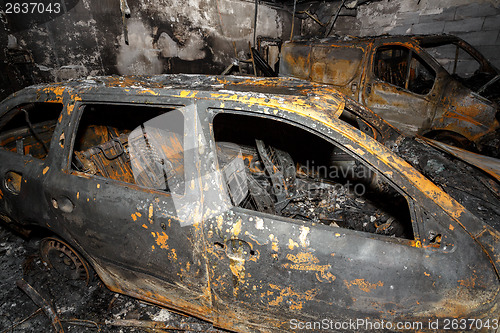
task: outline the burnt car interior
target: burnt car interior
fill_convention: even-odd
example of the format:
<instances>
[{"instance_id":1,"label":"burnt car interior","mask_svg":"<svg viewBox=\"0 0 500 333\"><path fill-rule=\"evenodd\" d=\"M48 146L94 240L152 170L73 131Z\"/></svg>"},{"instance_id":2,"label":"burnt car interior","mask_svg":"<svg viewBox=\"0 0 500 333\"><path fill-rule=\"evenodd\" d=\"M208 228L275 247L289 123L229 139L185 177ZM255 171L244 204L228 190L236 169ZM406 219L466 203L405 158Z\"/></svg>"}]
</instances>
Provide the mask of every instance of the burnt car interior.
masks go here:
<instances>
[{"instance_id":1,"label":"burnt car interior","mask_svg":"<svg viewBox=\"0 0 500 333\"><path fill-rule=\"evenodd\" d=\"M95 104L85 106L75 139L71 164L74 171L81 172L90 175L95 175L159 190L169 191L175 178L177 192L183 190L183 117L181 112L172 108L167 108L121 105L109 105Z\"/></svg>"},{"instance_id":2,"label":"burnt car interior","mask_svg":"<svg viewBox=\"0 0 500 333\"><path fill-rule=\"evenodd\" d=\"M220 166L226 178L233 203L241 207L260 212L287 217L308 224L321 224L401 238L410 239L414 238L409 208L406 199L385 180L366 166L359 157L347 154L343 149L310 132L283 122L261 117L254 117L230 113L221 113L214 117L214 131ZM244 169L239 171L243 176L238 180L230 162L236 158L243 159ZM233 186L247 181L247 193L240 193L242 186Z\"/></svg>"},{"instance_id":3,"label":"burnt car interior","mask_svg":"<svg viewBox=\"0 0 500 333\"><path fill-rule=\"evenodd\" d=\"M434 85L436 73L431 67L412 51L405 47L396 45L380 47L376 52L374 66L374 72L377 77L382 80L398 87L403 88L419 95L425 95L429 93Z\"/></svg>"},{"instance_id":4,"label":"burnt car interior","mask_svg":"<svg viewBox=\"0 0 500 333\"><path fill-rule=\"evenodd\" d=\"M6 149L24 155L29 155L42 160L46 158L50 148L51 139L63 106L57 103L32 103L30 104L22 105L12 110L1 120L0 127L1 132L0 137L0 145Z\"/></svg>"}]
</instances>

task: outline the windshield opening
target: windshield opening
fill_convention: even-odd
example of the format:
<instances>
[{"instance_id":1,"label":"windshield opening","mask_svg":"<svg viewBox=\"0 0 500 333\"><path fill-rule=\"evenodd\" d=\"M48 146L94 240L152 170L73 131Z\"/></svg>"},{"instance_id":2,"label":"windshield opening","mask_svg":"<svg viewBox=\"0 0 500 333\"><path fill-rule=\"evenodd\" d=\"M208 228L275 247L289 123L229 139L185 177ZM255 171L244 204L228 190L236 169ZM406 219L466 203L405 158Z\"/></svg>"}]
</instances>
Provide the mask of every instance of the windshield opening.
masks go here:
<instances>
[{"instance_id":1,"label":"windshield opening","mask_svg":"<svg viewBox=\"0 0 500 333\"><path fill-rule=\"evenodd\" d=\"M439 62L446 71L453 77L470 89L476 92L482 96L494 100L499 98L500 82L497 77L498 73L494 71L491 67L487 65L486 59L483 59L483 63L475 57L472 52L459 41L446 41L448 42L423 44L422 47Z\"/></svg>"}]
</instances>

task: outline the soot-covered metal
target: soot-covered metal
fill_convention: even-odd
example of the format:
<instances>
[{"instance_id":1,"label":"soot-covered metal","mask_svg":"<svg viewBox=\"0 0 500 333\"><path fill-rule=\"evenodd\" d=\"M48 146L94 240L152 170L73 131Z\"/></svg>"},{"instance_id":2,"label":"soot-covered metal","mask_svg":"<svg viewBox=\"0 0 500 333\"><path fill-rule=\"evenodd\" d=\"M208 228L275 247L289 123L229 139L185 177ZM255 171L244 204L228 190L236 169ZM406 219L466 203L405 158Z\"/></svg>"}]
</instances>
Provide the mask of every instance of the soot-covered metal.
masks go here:
<instances>
[{"instance_id":1,"label":"soot-covered metal","mask_svg":"<svg viewBox=\"0 0 500 333\"><path fill-rule=\"evenodd\" d=\"M98 77L27 88L0 103L0 213L4 221L20 229L41 229L51 237L42 241L42 259L57 270L57 253L65 253L74 272L67 277L87 280L91 267L110 290L198 317L224 329L241 332L291 331L293 323L328 319L335 323L357 318L388 322L408 321L424 323L442 318L499 318L499 182L479 154L474 165L437 148L426 140L405 136L374 113L329 86L288 78L255 78L190 75L163 75L138 77ZM430 332L428 325L417 329Z\"/></svg>"},{"instance_id":2,"label":"soot-covered metal","mask_svg":"<svg viewBox=\"0 0 500 333\"><path fill-rule=\"evenodd\" d=\"M499 96L500 73L480 52L458 37L447 35L422 35L420 36L383 36L358 38L352 37L338 37L322 39L298 40L285 43L282 49L282 59L280 65L280 74L332 85L347 95L363 104L408 135L419 134L463 148L498 157L500 144L500 131L498 102Z\"/></svg>"}]
</instances>

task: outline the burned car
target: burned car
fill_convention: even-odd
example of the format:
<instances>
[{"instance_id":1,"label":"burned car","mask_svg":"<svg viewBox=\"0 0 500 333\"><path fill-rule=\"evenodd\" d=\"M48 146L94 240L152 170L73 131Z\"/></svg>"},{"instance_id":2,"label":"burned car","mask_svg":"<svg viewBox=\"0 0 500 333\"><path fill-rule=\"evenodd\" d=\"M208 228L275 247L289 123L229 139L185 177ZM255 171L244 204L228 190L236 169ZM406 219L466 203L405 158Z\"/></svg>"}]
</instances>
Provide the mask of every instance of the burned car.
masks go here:
<instances>
[{"instance_id":1,"label":"burned car","mask_svg":"<svg viewBox=\"0 0 500 333\"><path fill-rule=\"evenodd\" d=\"M345 322L359 318L398 331L400 322L413 323L414 330L426 331L430 320L474 318L484 327L497 329L499 316L500 221L499 184L491 175L466 162L454 158L419 139L406 137L372 112L328 86L290 78L265 79L187 75L166 75L149 77L102 77L29 87L9 97L0 104L0 216L6 223L51 233L41 243L41 256L52 268L70 278L89 280L91 267L109 289L210 321L216 326L237 332L265 332L288 331L321 321L324 329L342 331L370 329L362 326L346 327Z\"/></svg>"},{"instance_id":2,"label":"burned car","mask_svg":"<svg viewBox=\"0 0 500 333\"><path fill-rule=\"evenodd\" d=\"M463 148L479 151L485 154L498 157L500 145L499 103L500 95L500 72L477 50L460 38L450 35L423 35L413 36L340 37L306 40L296 40L283 44L279 75L292 76L317 82L331 84L348 96L360 102L408 135L418 134Z\"/></svg>"}]
</instances>

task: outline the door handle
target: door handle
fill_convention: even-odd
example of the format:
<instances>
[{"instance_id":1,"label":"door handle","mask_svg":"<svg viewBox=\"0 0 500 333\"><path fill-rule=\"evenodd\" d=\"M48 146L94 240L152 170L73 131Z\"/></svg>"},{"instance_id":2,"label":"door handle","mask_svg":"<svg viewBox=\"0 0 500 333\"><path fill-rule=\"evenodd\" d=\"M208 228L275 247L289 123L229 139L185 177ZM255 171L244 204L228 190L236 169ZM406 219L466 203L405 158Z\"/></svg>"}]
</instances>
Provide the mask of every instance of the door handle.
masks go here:
<instances>
[{"instance_id":1,"label":"door handle","mask_svg":"<svg viewBox=\"0 0 500 333\"><path fill-rule=\"evenodd\" d=\"M64 196L60 196L58 200L54 198L52 198L52 204L55 209L58 209L65 213L71 213L74 209L75 207L72 201L68 198Z\"/></svg>"},{"instance_id":2,"label":"door handle","mask_svg":"<svg viewBox=\"0 0 500 333\"><path fill-rule=\"evenodd\" d=\"M230 259L237 260L242 260L256 255L255 251L254 251L252 246L248 242L238 239L228 239L225 244L218 242L214 242L214 247L217 249L225 250L226 254Z\"/></svg>"},{"instance_id":3,"label":"door handle","mask_svg":"<svg viewBox=\"0 0 500 333\"><path fill-rule=\"evenodd\" d=\"M22 174L14 171L8 171L5 175L4 181L4 185L5 189L9 191L11 193L17 195L19 194L21 190L22 179Z\"/></svg>"}]
</instances>

